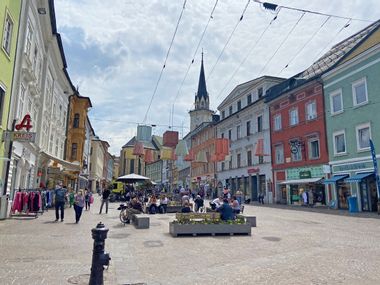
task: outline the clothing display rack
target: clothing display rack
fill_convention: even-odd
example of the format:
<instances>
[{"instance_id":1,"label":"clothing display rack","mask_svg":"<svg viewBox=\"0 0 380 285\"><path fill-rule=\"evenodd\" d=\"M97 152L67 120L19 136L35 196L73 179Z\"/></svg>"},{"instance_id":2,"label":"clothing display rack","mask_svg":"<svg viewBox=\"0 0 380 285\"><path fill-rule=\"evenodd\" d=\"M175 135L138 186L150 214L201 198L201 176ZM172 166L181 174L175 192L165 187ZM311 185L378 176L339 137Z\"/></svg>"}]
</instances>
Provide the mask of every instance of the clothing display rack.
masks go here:
<instances>
[{"instance_id":1,"label":"clothing display rack","mask_svg":"<svg viewBox=\"0 0 380 285\"><path fill-rule=\"evenodd\" d=\"M46 193L47 191L39 189L17 189L12 204L10 216L13 217L33 217L37 218L39 214L43 213L47 205L46 200Z\"/></svg>"}]
</instances>

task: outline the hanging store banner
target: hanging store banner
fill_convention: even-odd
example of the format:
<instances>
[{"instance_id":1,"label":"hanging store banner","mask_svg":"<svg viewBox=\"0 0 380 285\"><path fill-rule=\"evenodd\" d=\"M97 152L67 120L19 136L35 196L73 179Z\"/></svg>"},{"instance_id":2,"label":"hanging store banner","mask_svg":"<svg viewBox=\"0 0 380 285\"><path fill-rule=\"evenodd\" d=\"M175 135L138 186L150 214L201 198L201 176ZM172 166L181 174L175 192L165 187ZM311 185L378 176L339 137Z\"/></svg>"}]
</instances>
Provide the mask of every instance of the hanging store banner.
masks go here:
<instances>
[{"instance_id":1,"label":"hanging store banner","mask_svg":"<svg viewBox=\"0 0 380 285\"><path fill-rule=\"evenodd\" d=\"M380 199L380 180L378 172L378 166L377 161L375 148L372 140L371 139L369 140L370 144L371 154L373 162L374 168L374 172L376 179L377 185L378 199Z\"/></svg>"}]
</instances>

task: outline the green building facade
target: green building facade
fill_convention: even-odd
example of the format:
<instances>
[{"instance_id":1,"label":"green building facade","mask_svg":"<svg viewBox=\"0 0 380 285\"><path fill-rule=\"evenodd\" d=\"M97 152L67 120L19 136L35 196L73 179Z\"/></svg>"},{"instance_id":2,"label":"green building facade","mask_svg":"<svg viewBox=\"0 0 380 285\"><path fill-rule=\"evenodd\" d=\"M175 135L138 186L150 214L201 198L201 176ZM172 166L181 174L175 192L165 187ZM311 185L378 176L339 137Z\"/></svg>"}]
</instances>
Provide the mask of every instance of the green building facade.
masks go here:
<instances>
[{"instance_id":1,"label":"green building facade","mask_svg":"<svg viewBox=\"0 0 380 285\"><path fill-rule=\"evenodd\" d=\"M3 140L3 132L7 130L11 93L12 92L11 88L12 84L16 50L18 34L21 5L22 0L1 0L0 3L1 38L0 65L0 138L2 138L0 142L0 196L4 195L4 181L6 174L7 155L5 150L7 146L7 142Z\"/></svg>"},{"instance_id":2,"label":"green building facade","mask_svg":"<svg viewBox=\"0 0 380 285\"><path fill-rule=\"evenodd\" d=\"M377 25L359 45L349 53L338 65L323 76L326 126L329 154L329 162L331 169L331 178L325 182L330 192L331 200L335 208L363 211L377 211L378 192L369 142L369 138L373 141L378 153L380 153L380 39L379 22ZM380 162L380 155L377 155L377 161Z\"/></svg>"}]
</instances>

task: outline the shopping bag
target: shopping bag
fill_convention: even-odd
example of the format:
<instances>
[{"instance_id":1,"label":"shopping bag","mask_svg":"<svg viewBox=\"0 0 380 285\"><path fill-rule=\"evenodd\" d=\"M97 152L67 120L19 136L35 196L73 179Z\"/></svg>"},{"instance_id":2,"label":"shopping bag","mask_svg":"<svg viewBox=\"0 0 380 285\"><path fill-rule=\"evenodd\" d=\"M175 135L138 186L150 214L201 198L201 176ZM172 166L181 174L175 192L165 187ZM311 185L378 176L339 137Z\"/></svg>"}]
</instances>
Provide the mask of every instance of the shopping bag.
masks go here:
<instances>
[{"instance_id":1,"label":"shopping bag","mask_svg":"<svg viewBox=\"0 0 380 285\"><path fill-rule=\"evenodd\" d=\"M92 204L94 200L93 196L91 196L90 199L90 204Z\"/></svg>"}]
</instances>

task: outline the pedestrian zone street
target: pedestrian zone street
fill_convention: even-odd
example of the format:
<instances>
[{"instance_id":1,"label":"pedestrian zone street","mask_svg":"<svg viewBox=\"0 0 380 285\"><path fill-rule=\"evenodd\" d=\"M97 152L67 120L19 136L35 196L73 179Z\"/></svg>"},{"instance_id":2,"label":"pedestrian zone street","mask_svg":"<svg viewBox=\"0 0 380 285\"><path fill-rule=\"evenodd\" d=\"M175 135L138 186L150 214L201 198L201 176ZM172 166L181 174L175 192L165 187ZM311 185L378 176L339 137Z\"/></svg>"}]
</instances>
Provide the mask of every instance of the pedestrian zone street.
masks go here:
<instances>
[{"instance_id":1,"label":"pedestrian zone street","mask_svg":"<svg viewBox=\"0 0 380 285\"><path fill-rule=\"evenodd\" d=\"M361 216L354 217L259 206L245 206L245 213L257 216L257 227L252 229L252 236L179 237L175 238L169 235L169 221L174 220L174 214L150 215L150 228L137 230L133 225L122 225L118 219L117 203L110 204L109 214L98 215L100 198L96 197L95 202L90 211L85 211L79 224L74 223L74 209L65 208L65 222L55 222L54 210L50 210L36 219L26 220L13 218L0 222L0 284L88 284L91 264L93 241L91 237L91 229L101 220L109 229L106 251L110 253L112 259L109 268L105 272L105 284L176 284L361 284L380 284L380 219Z\"/></svg>"}]
</instances>

